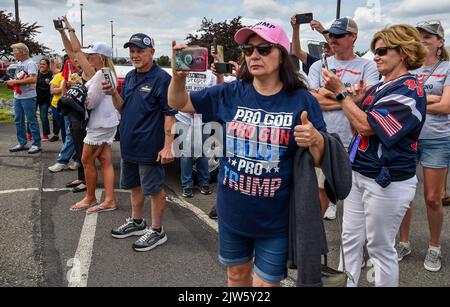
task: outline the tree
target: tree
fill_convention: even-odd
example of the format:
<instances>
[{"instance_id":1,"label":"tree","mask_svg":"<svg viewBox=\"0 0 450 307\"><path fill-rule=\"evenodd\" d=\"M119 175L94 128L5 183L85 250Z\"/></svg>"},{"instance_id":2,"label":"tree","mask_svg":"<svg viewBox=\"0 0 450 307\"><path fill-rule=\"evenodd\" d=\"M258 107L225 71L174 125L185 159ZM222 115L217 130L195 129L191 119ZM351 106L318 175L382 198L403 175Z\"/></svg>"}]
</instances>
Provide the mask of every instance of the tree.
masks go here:
<instances>
[{"instance_id":1,"label":"tree","mask_svg":"<svg viewBox=\"0 0 450 307\"><path fill-rule=\"evenodd\" d=\"M165 67L170 67L170 65L171 65L169 56L162 56L158 58L157 62L158 66Z\"/></svg>"},{"instance_id":2,"label":"tree","mask_svg":"<svg viewBox=\"0 0 450 307\"><path fill-rule=\"evenodd\" d=\"M234 40L234 36L237 31L243 27L241 20L241 15L228 22L227 20L222 22L214 23L212 19L210 20L204 17L200 29L194 34L189 34L186 39L188 45L196 45L210 49L213 39L216 38L218 45L222 45L224 48L224 55L225 61L238 61L241 56L241 52Z\"/></svg>"},{"instance_id":3,"label":"tree","mask_svg":"<svg viewBox=\"0 0 450 307\"><path fill-rule=\"evenodd\" d=\"M11 18L13 17L12 13L8 13L4 10L0 10L0 55L5 54L10 54L11 50L10 45L21 42L27 45L30 51L30 55L44 54L49 52L50 49L39 43L34 40L35 36L39 33L38 29L42 26L38 26L36 22L31 24L21 22L18 30L17 27L17 23Z\"/></svg>"}]
</instances>

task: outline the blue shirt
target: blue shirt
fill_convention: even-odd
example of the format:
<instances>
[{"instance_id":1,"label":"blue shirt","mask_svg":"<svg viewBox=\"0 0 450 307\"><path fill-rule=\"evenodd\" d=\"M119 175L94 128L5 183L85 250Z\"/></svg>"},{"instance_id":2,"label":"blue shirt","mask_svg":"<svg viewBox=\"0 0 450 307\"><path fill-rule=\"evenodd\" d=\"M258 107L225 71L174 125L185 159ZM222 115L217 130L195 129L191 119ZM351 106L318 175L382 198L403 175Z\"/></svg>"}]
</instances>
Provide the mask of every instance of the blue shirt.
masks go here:
<instances>
[{"instance_id":1,"label":"blue shirt","mask_svg":"<svg viewBox=\"0 0 450 307\"><path fill-rule=\"evenodd\" d=\"M223 128L224 147L225 157L221 158L218 180L217 207L220 222L231 231L244 236L257 237L277 237L287 235L288 231L290 187L293 179L293 160L297 147L293 136L294 127L301 122L301 113L308 110L308 118L318 130L326 131L326 127L318 101L305 89L299 89L289 96L284 89L274 96L263 96L258 93L250 82L236 81L228 84L222 84L202 91L189 93L196 112L202 114L204 122L219 122Z\"/></svg>"},{"instance_id":2,"label":"blue shirt","mask_svg":"<svg viewBox=\"0 0 450 307\"><path fill-rule=\"evenodd\" d=\"M313 56L308 53L307 56L307 62L306 64L302 64L303 70L307 76L308 74L309 76L309 71L312 65L316 62L320 60L320 59Z\"/></svg>"},{"instance_id":3,"label":"blue shirt","mask_svg":"<svg viewBox=\"0 0 450 307\"><path fill-rule=\"evenodd\" d=\"M124 104L122 110L120 127L121 153L123 159L130 162L146 164L155 164L159 153L164 148L165 135L164 128L165 116L173 116L177 113L168 106L168 89L171 79L170 75L155 64L149 72L139 76L136 69L127 74L122 87L121 94L124 99Z\"/></svg>"},{"instance_id":4,"label":"blue shirt","mask_svg":"<svg viewBox=\"0 0 450 307\"><path fill-rule=\"evenodd\" d=\"M408 180L416 175L416 162L418 157L417 144L419 136L425 121L426 113L426 94L414 75L407 75L383 86L381 82L370 89L360 104L360 108L368 114L368 121L375 133L375 136L363 137L360 143L353 166L353 170L374 180L380 173L383 167L388 167L393 182ZM351 144L350 149L355 145Z\"/></svg>"}]
</instances>

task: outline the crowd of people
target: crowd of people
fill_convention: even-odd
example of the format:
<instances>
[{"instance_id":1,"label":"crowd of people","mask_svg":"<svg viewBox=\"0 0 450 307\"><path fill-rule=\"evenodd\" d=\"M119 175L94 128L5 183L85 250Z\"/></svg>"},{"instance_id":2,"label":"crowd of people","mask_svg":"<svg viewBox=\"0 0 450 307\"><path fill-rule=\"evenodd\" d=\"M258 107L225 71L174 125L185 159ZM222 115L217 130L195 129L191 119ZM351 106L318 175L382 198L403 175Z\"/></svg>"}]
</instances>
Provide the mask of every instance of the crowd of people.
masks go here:
<instances>
[{"instance_id":1,"label":"crowd of people","mask_svg":"<svg viewBox=\"0 0 450 307\"><path fill-rule=\"evenodd\" d=\"M68 169L79 169L77 178L66 185L76 193L86 192L84 199L70 207L71 211L86 211L90 214L116 210L114 175L111 148L118 128L120 136L121 168L120 187L131 191L131 216L110 233L116 239L139 236L133 247L138 252L150 251L168 240L162 222L166 203L164 165L180 157L182 197L194 198L193 164L195 163L200 194L211 194L208 161L203 146L210 135L202 133L202 124L217 122L223 131L216 203L209 216L219 220L219 261L227 268L228 286L278 286L287 276L288 253L305 248L312 243L296 233L300 240L292 240L298 221L290 203L299 202L291 191L299 175L294 173L298 163L316 169L317 195L300 195L320 203L320 210L308 212L315 219L336 219L337 194L344 194L341 270L347 269L352 277L346 284L350 287L358 286L365 248L375 269L375 286L395 287L399 285L399 262L412 253L409 231L418 181L416 173L418 163L423 167L424 193L430 231L430 244L424 260L425 269L434 273L442 269L441 234L444 221L444 207L450 203L446 189L450 155L450 66L443 27L439 21L427 21L414 26L403 24L393 25L375 33L370 46L375 60L364 59L356 55L354 48L359 32L356 22L348 17L335 20L328 30L314 19L309 26L323 35L321 59L310 55L300 45L300 26L293 16L291 22L293 32L292 43L282 27L268 20L237 31L235 41L242 49L242 58L232 63L234 68L231 78L226 78L214 67L220 60L215 52L207 72L181 72L172 67L172 77L154 63L155 43L151 37L142 33L133 34L126 44L134 67L119 89L112 59L112 48L101 41L83 49L71 24L64 18L65 27L58 30L68 56L58 72L51 72L49 60L41 59L39 69L29 57L28 47L20 43L11 46L21 77L7 82L9 86L18 85L22 92L14 95L15 116L18 144L10 152L27 150L31 155L41 151L41 141L50 141L49 106L53 115L53 141L57 140L60 129L63 143L58 160L48 170L55 173ZM336 186L329 174L328 163L337 163L345 168L349 160L348 169L352 172L351 189L330 193ZM314 267L300 275L299 286L322 286L320 270ZM105 199L101 204L95 195L97 180L96 159L100 162L105 188ZM151 200L151 221L146 222L143 203L148 196ZM174 148L175 131L184 137L181 148ZM291 52L303 63L302 75L292 61ZM36 113L37 105L40 109L43 137L40 133ZM344 162L330 148L348 152ZM187 47L173 42L173 55ZM113 77L110 83L104 77L103 68L109 69ZM27 148L27 139L32 139L32 148ZM307 158L299 158L306 151Z\"/></svg>"}]
</instances>

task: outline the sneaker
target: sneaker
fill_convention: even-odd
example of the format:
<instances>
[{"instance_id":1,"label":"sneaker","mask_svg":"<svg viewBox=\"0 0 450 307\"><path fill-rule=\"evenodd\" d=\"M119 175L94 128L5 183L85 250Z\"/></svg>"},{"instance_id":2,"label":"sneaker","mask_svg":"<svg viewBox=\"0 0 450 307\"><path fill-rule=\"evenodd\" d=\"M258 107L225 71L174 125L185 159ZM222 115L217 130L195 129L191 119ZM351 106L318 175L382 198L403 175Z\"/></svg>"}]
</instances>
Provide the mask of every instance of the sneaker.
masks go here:
<instances>
[{"instance_id":1,"label":"sneaker","mask_svg":"<svg viewBox=\"0 0 450 307\"><path fill-rule=\"evenodd\" d=\"M210 219L217 220L218 218L216 210L216 207L215 206L213 207L212 208L208 215Z\"/></svg>"},{"instance_id":2,"label":"sneaker","mask_svg":"<svg viewBox=\"0 0 450 307\"><path fill-rule=\"evenodd\" d=\"M406 256L410 255L412 251L409 244L406 244L402 242L399 242L396 247L398 258L398 260L399 262L403 260Z\"/></svg>"},{"instance_id":3,"label":"sneaker","mask_svg":"<svg viewBox=\"0 0 450 307\"><path fill-rule=\"evenodd\" d=\"M20 152L21 151L25 151L29 149L28 147L19 145L17 145L13 147L8 150L12 153Z\"/></svg>"},{"instance_id":4,"label":"sneaker","mask_svg":"<svg viewBox=\"0 0 450 307\"><path fill-rule=\"evenodd\" d=\"M335 220L336 218L336 205L330 202L329 206L324 216L325 219L328 220Z\"/></svg>"},{"instance_id":5,"label":"sneaker","mask_svg":"<svg viewBox=\"0 0 450 307\"><path fill-rule=\"evenodd\" d=\"M183 188L183 191L182 196L186 198L193 198L194 195L193 194L192 188Z\"/></svg>"},{"instance_id":6,"label":"sneaker","mask_svg":"<svg viewBox=\"0 0 450 307\"><path fill-rule=\"evenodd\" d=\"M50 167L48 167L48 170L53 173L56 173L61 172L68 169L68 165L66 164L56 163L56 164Z\"/></svg>"},{"instance_id":7,"label":"sneaker","mask_svg":"<svg viewBox=\"0 0 450 307\"><path fill-rule=\"evenodd\" d=\"M441 266L442 266L441 260L442 256L440 250L439 252L434 250L428 249L425 261L424 260L424 265L425 269L431 272L437 272L441 270Z\"/></svg>"},{"instance_id":8,"label":"sneaker","mask_svg":"<svg viewBox=\"0 0 450 307\"><path fill-rule=\"evenodd\" d=\"M145 220L144 219L140 225L134 222L135 221L131 218L126 219L126 223L111 231L111 233L114 238L121 239L127 238L133 236L141 236L147 233L147 225Z\"/></svg>"},{"instance_id":9,"label":"sneaker","mask_svg":"<svg viewBox=\"0 0 450 307\"><path fill-rule=\"evenodd\" d=\"M32 135L28 133L27 134L27 140L30 141L32 140Z\"/></svg>"},{"instance_id":10,"label":"sneaker","mask_svg":"<svg viewBox=\"0 0 450 307\"><path fill-rule=\"evenodd\" d=\"M36 154L42 151L41 148L33 145L30 149L29 148L28 154Z\"/></svg>"},{"instance_id":11,"label":"sneaker","mask_svg":"<svg viewBox=\"0 0 450 307\"><path fill-rule=\"evenodd\" d=\"M76 170L80 167L80 163L77 162L72 160L72 161L69 162L68 167L71 170Z\"/></svg>"},{"instance_id":12,"label":"sneaker","mask_svg":"<svg viewBox=\"0 0 450 307\"><path fill-rule=\"evenodd\" d=\"M151 229L147 229L146 233L138 240L133 244L133 249L138 252L144 252L149 251L160 245L164 244L167 240L167 236L163 228L161 228L161 232L159 233L150 228Z\"/></svg>"},{"instance_id":13,"label":"sneaker","mask_svg":"<svg viewBox=\"0 0 450 307\"><path fill-rule=\"evenodd\" d=\"M48 142L49 140L49 139L48 135L44 135L41 140L43 141L41 142Z\"/></svg>"},{"instance_id":14,"label":"sneaker","mask_svg":"<svg viewBox=\"0 0 450 307\"><path fill-rule=\"evenodd\" d=\"M212 193L209 186L204 186L200 188L200 190L201 194L206 195L211 195Z\"/></svg>"},{"instance_id":15,"label":"sneaker","mask_svg":"<svg viewBox=\"0 0 450 307\"><path fill-rule=\"evenodd\" d=\"M59 140L59 136L56 135L52 136L49 140L50 143L55 142Z\"/></svg>"}]
</instances>

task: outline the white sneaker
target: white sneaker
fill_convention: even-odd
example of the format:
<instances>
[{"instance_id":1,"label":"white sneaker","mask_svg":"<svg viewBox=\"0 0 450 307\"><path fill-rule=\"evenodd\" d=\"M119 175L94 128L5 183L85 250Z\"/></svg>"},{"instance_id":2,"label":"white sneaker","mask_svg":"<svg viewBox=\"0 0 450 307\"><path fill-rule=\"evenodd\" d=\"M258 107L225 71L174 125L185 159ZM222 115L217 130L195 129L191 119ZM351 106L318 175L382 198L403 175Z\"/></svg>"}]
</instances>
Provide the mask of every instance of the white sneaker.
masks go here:
<instances>
[{"instance_id":1,"label":"white sneaker","mask_svg":"<svg viewBox=\"0 0 450 307\"><path fill-rule=\"evenodd\" d=\"M325 219L328 220L335 220L336 218L336 205L330 202L329 207L326 212L324 216Z\"/></svg>"},{"instance_id":2,"label":"white sneaker","mask_svg":"<svg viewBox=\"0 0 450 307\"><path fill-rule=\"evenodd\" d=\"M68 165L66 164L56 163L56 164L50 167L48 167L49 171L53 173L57 173L68 169Z\"/></svg>"},{"instance_id":3,"label":"white sneaker","mask_svg":"<svg viewBox=\"0 0 450 307\"><path fill-rule=\"evenodd\" d=\"M68 168L72 170L76 170L80 167L80 163L77 162L72 160L72 161L69 162L68 167Z\"/></svg>"},{"instance_id":4,"label":"white sneaker","mask_svg":"<svg viewBox=\"0 0 450 307\"><path fill-rule=\"evenodd\" d=\"M28 154L36 154L40 152L41 152L41 148L33 145L28 151Z\"/></svg>"}]
</instances>

